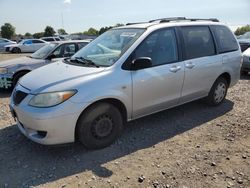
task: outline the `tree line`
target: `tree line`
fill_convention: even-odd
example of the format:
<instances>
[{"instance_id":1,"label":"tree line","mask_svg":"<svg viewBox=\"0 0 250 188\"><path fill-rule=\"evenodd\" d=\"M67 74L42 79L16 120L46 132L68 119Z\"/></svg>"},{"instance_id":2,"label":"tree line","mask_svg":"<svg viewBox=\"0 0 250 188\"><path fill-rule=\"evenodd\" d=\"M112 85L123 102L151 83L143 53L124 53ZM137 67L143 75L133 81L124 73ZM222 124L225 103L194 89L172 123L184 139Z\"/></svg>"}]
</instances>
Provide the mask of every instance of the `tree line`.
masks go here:
<instances>
[{"instance_id":1,"label":"tree line","mask_svg":"<svg viewBox=\"0 0 250 188\"><path fill-rule=\"evenodd\" d=\"M53 36L57 33L56 32L53 27L49 26L46 26L43 32L37 32L32 34L28 32L27 31L24 35L20 34L16 34L15 29L15 27L9 23L5 23L5 24L1 26L1 32L0 30L1 37L9 39L16 38L37 38ZM75 33L71 33L73 34L77 34L92 35L96 36L100 35L110 29L116 27L122 26L125 24L120 24L120 23L113 26L110 26L102 27L98 30L92 27L91 27L86 31ZM69 34L63 29L61 28L57 30L58 35L64 35Z\"/></svg>"}]
</instances>

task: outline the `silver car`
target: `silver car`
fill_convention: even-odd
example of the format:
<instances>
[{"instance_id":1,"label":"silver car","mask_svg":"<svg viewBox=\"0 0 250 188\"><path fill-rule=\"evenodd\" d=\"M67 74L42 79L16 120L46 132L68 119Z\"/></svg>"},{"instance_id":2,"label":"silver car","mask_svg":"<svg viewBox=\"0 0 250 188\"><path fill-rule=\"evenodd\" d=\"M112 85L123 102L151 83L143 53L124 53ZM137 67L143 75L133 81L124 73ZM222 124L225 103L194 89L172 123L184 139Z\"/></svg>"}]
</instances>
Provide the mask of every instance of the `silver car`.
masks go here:
<instances>
[{"instance_id":1,"label":"silver car","mask_svg":"<svg viewBox=\"0 0 250 188\"><path fill-rule=\"evenodd\" d=\"M216 19L207 20L178 18L170 18L151 21L147 23L129 24L123 27L111 29L100 36L70 58L38 69L24 76L14 90L11 97L10 108L20 130L27 137L35 142L43 144L59 144L71 142L78 140L88 148L101 148L110 145L121 133L125 122L129 121L201 98L206 98L209 105L219 105L224 101L228 88L236 84L240 77L241 61L241 53L239 45L235 37L228 27L220 23Z\"/></svg>"},{"instance_id":2,"label":"silver car","mask_svg":"<svg viewBox=\"0 0 250 188\"><path fill-rule=\"evenodd\" d=\"M16 44L16 42L9 40L5 38L0 38L0 52L4 52L5 50L5 46L8 45L12 44Z\"/></svg>"},{"instance_id":3,"label":"silver car","mask_svg":"<svg viewBox=\"0 0 250 188\"><path fill-rule=\"evenodd\" d=\"M25 39L19 42L20 43L7 45L5 47L5 51L8 52L16 53L29 52L34 52L36 51L47 44L49 43L45 41L40 39Z\"/></svg>"},{"instance_id":4,"label":"silver car","mask_svg":"<svg viewBox=\"0 0 250 188\"><path fill-rule=\"evenodd\" d=\"M22 57L14 59L4 61L0 62L0 88L7 89L11 88L11 87L16 85L17 81L23 76L29 72L42 66L48 65L49 64L63 59L64 58L70 57L73 55L80 49L89 43L89 41L87 40L81 40L77 41L61 41L50 43L49 43L45 46L41 48L30 56Z\"/></svg>"}]
</instances>

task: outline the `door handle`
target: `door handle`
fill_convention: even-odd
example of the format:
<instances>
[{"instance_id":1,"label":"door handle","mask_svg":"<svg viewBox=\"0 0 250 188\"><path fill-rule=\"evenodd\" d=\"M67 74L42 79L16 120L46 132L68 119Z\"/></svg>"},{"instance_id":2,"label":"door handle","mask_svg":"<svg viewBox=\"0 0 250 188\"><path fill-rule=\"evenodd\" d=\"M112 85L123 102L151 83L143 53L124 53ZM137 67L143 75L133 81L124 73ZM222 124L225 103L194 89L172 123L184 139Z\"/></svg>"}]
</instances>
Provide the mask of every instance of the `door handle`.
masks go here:
<instances>
[{"instance_id":1,"label":"door handle","mask_svg":"<svg viewBox=\"0 0 250 188\"><path fill-rule=\"evenodd\" d=\"M185 65L186 69L187 68L191 69L196 65L191 62L187 62Z\"/></svg>"},{"instance_id":2,"label":"door handle","mask_svg":"<svg viewBox=\"0 0 250 188\"><path fill-rule=\"evenodd\" d=\"M170 71L175 73L180 70L181 70L181 66L177 66L175 65L171 67L170 70Z\"/></svg>"}]
</instances>

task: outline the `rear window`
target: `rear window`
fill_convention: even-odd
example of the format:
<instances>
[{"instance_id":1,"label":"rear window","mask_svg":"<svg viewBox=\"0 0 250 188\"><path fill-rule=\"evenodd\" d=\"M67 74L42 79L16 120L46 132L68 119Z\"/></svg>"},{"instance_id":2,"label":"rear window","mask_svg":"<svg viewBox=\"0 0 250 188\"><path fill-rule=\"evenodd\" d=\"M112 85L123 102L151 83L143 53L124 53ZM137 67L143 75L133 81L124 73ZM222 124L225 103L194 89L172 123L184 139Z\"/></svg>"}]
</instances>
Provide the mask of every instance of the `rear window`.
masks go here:
<instances>
[{"instance_id":1,"label":"rear window","mask_svg":"<svg viewBox=\"0 0 250 188\"><path fill-rule=\"evenodd\" d=\"M214 55L216 53L215 51L215 47L211 33L208 27L206 26L197 26L193 27L183 27L181 28L184 40L185 51L185 55L186 59L190 59L208 56Z\"/></svg>"},{"instance_id":2,"label":"rear window","mask_svg":"<svg viewBox=\"0 0 250 188\"><path fill-rule=\"evenodd\" d=\"M216 40L218 45L218 49L219 53L224 53L238 50L238 44L232 32L225 26L212 26L214 34L215 34Z\"/></svg>"}]
</instances>

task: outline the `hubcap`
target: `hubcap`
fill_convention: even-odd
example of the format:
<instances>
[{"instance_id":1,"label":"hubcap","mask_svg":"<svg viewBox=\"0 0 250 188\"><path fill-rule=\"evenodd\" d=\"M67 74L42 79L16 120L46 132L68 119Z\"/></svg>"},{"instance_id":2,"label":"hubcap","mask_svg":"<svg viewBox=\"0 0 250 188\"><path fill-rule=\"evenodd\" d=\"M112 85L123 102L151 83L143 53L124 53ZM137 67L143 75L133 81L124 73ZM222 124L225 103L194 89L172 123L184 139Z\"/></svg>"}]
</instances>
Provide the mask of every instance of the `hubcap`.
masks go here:
<instances>
[{"instance_id":1,"label":"hubcap","mask_svg":"<svg viewBox=\"0 0 250 188\"><path fill-rule=\"evenodd\" d=\"M92 127L92 134L95 136L93 137L99 138L103 138L109 136L111 134L113 127L113 122L111 117L107 115L101 115L103 116L99 116L96 120L94 120Z\"/></svg>"},{"instance_id":2,"label":"hubcap","mask_svg":"<svg viewBox=\"0 0 250 188\"><path fill-rule=\"evenodd\" d=\"M218 84L215 90L214 97L216 103L220 103L224 98L226 93L226 85L222 82Z\"/></svg>"}]
</instances>

